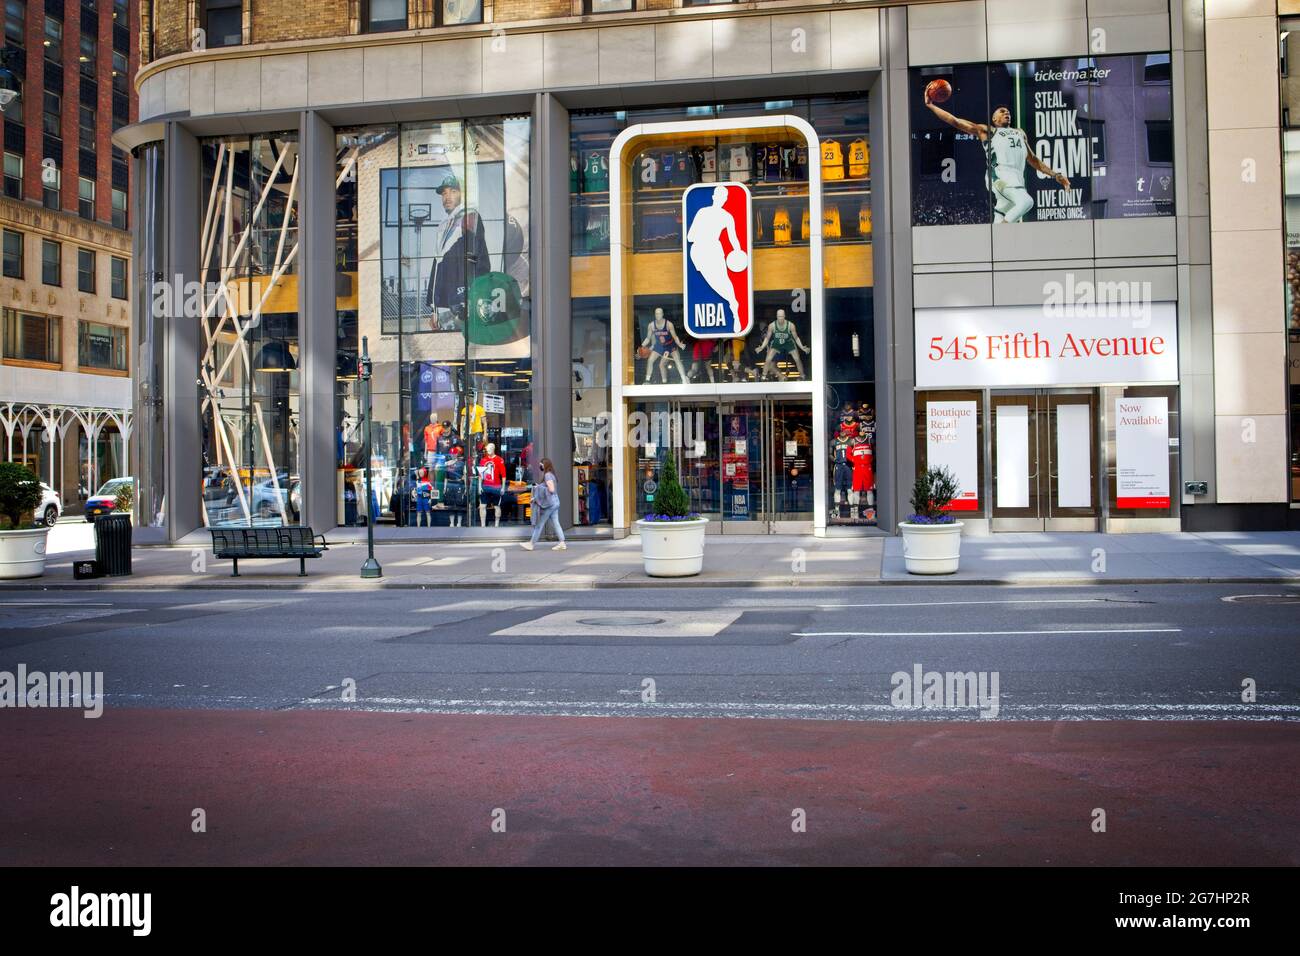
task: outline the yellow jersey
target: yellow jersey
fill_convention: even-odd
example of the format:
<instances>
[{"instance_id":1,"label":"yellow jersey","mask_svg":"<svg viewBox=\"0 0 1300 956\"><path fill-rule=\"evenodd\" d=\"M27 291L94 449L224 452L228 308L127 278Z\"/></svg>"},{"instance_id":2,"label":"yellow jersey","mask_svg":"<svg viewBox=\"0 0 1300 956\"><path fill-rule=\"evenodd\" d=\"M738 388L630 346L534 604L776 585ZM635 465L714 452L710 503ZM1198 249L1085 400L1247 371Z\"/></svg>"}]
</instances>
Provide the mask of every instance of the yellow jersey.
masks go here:
<instances>
[{"instance_id":1,"label":"yellow jersey","mask_svg":"<svg viewBox=\"0 0 1300 956\"><path fill-rule=\"evenodd\" d=\"M849 178L864 178L868 176L869 170L869 149L866 139L857 139L850 142L848 155L849 173Z\"/></svg>"},{"instance_id":2,"label":"yellow jersey","mask_svg":"<svg viewBox=\"0 0 1300 956\"><path fill-rule=\"evenodd\" d=\"M844 168L842 147L838 141L828 140L821 144L821 163L824 180L844 180Z\"/></svg>"},{"instance_id":3,"label":"yellow jersey","mask_svg":"<svg viewBox=\"0 0 1300 956\"><path fill-rule=\"evenodd\" d=\"M801 239L806 241L810 239L810 210L806 208L802 212L801 231Z\"/></svg>"},{"instance_id":4,"label":"yellow jersey","mask_svg":"<svg viewBox=\"0 0 1300 956\"><path fill-rule=\"evenodd\" d=\"M461 409L460 426L462 434L481 434L485 432L485 425L486 413L484 407L479 404L473 404L469 410L470 427L467 432L465 427L466 417L465 410Z\"/></svg>"},{"instance_id":5,"label":"yellow jersey","mask_svg":"<svg viewBox=\"0 0 1300 956\"><path fill-rule=\"evenodd\" d=\"M837 206L833 205L828 205L824 211L823 222L823 237L833 239L840 238L842 234L841 229L841 224L840 213Z\"/></svg>"},{"instance_id":6,"label":"yellow jersey","mask_svg":"<svg viewBox=\"0 0 1300 956\"><path fill-rule=\"evenodd\" d=\"M863 203L860 208L859 217L859 231L861 236L865 237L871 235L872 229L872 215L870 203Z\"/></svg>"},{"instance_id":7,"label":"yellow jersey","mask_svg":"<svg viewBox=\"0 0 1300 956\"><path fill-rule=\"evenodd\" d=\"M779 207L774 214L773 226L774 242L778 245L790 245L792 236L792 225L789 211L784 207Z\"/></svg>"}]
</instances>

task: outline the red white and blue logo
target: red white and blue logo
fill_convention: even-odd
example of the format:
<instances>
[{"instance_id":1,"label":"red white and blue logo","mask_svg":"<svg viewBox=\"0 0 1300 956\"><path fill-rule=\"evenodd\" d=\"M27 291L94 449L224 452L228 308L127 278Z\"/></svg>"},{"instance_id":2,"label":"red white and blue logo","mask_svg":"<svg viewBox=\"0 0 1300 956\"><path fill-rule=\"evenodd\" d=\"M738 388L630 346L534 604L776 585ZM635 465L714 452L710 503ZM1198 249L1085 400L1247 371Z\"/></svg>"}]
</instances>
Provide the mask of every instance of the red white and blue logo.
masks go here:
<instances>
[{"instance_id":1,"label":"red white and blue logo","mask_svg":"<svg viewBox=\"0 0 1300 956\"><path fill-rule=\"evenodd\" d=\"M747 186L741 183L699 183L686 188L683 197L683 223L684 313L686 330L696 338L734 338L746 335L752 326L753 304L751 225L751 196Z\"/></svg>"}]
</instances>

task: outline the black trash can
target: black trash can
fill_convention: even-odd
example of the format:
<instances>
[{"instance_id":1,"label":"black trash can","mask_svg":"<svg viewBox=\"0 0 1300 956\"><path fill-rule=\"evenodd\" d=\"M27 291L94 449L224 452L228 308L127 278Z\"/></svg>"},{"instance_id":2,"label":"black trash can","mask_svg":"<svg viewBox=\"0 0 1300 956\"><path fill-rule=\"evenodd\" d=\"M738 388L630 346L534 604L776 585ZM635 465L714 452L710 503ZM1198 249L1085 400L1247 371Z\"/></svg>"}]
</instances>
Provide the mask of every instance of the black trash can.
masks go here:
<instances>
[{"instance_id":1,"label":"black trash can","mask_svg":"<svg viewBox=\"0 0 1300 956\"><path fill-rule=\"evenodd\" d=\"M96 519L94 525L96 548L96 560L102 573L109 576L131 575L132 571L131 559L132 523L131 516L126 514L110 514Z\"/></svg>"}]
</instances>

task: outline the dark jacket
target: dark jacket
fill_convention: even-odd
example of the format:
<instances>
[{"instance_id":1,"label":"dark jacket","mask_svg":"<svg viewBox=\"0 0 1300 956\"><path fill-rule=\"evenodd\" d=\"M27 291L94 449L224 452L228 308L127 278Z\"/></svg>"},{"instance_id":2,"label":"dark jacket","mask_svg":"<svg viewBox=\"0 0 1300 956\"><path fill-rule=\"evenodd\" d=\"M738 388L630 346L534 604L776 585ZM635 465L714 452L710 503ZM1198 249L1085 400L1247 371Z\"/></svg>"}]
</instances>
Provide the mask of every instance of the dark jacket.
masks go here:
<instances>
[{"instance_id":1,"label":"dark jacket","mask_svg":"<svg viewBox=\"0 0 1300 956\"><path fill-rule=\"evenodd\" d=\"M456 215L461 221L459 236L431 266L425 301L426 308L447 308L464 315L467 285L476 278L490 271L490 260L481 218L476 211Z\"/></svg>"}]
</instances>

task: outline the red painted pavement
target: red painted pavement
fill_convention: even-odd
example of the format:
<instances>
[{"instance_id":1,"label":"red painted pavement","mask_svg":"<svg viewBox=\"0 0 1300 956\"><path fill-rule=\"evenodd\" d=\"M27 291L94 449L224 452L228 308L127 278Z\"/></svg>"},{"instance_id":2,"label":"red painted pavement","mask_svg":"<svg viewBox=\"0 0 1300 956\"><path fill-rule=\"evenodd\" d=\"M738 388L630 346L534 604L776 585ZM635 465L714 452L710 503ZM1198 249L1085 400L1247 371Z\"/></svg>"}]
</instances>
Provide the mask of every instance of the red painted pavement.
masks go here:
<instances>
[{"instance_id":1,"label":"red painted pavement","mask_svg":"<svg viewBox=\"0 0 1300 956\"><path fill-rule=\"evenodd\" d=\"M1300 726L1275 723L887 723L757 720L404 715L400 713L124 710L90 721L71 711L0 711L0 861L4 864L796 864L1300 864ZM1090 825L1096 806L1107 811L1107 833L1094 833ZM207 833L191 832L191 810L206 810ZM491 833L492 810L506 810L506 833ZM791 832L793 808L807 813L807 833Z\"/></svg>"}]
</instances>

